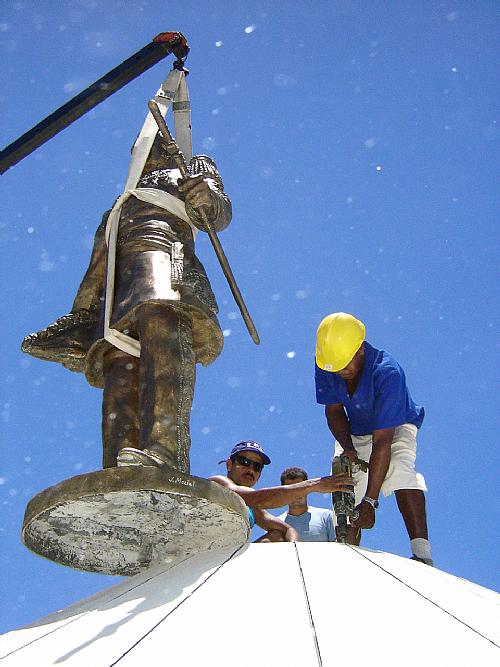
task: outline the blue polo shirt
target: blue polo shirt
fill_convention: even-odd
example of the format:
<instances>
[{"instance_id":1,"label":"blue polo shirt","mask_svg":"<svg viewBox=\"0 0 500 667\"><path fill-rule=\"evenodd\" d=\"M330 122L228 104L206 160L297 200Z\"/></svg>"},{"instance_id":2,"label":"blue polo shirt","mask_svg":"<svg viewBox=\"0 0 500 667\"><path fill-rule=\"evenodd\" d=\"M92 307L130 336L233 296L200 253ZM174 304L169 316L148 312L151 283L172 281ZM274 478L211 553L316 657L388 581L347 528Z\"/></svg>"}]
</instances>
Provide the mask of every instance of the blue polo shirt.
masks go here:
<instances>
[{"instance_id":1,"label":"blue polo shirt","mask_svg":"<svg viewBox=\"0 0 500 667\"><path fill-rule=\"evenodd\" d=\"M382 350L378 350L365 341L364 346L365 355L363 370L356 389L352 397L348 394L346 382L338 375L332 372L322 370L315 363L316 395L317 402L324 405L343 404L349 420L352 435L367 435L378 429L391 428L410 423L419 428L424 420L424 408L414 404L407 387L404 371L392 355Z\"/></svg>"}]
</instances>

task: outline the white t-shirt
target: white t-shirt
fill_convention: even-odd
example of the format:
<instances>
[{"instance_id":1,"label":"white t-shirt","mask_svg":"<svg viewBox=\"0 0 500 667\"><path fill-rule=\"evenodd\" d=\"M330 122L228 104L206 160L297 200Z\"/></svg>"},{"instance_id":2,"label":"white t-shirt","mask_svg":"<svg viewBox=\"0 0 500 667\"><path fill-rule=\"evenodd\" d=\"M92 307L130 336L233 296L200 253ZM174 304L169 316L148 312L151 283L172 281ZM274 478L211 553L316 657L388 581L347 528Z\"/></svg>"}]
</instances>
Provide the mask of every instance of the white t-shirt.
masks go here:
<instances>
[{"instance_id":1,"label":"white t-shirt","mask_svg":"<svg viewBox=\"0 0 500 667\"><path fill-rule=\"evenodd\" d=\"M307 542L331 542L335 541L335 531L333 523L333 512L329 509L313 507L309 506L307 511L298 516L291 515L286 512L280 515L279 518L297 530L302 541Z\"/></svg>"}]
</instances>

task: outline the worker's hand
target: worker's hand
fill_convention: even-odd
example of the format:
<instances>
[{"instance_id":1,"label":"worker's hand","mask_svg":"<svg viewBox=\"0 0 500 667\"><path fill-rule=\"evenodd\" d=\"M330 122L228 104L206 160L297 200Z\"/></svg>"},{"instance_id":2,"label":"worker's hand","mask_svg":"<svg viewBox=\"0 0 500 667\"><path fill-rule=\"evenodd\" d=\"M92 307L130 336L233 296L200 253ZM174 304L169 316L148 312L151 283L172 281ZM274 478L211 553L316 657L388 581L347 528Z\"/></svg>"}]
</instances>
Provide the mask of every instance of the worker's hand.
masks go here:
<instances>
[{"instance_id":1,"label":"worker's hand","mask_svg":"<svg viewBox=\"0 0 500 667\"><path fill-rule=\"evenodd\" d=\"M293 527L289 527L286 532L285 535L285 542L300 541L300 537L298 533Z\"/></svg>"},{"instance_id":2,"label":"worker's hand","mask_svg":"<svg viewBox=\"0 0 500 667\"><path fill-rule=\"evenodd\" d=\"M375 524L375 509L367 502L362 501L355 509L359 512L359 516L357 520L350 520L351 525L357 528L366 529L372 528Z\"/></svg>"},{"instance_id":3,"label":"worker's hand","mask_svg":"<svg viewBox=\"0 0 500 667\"><path fill-rule=\"evenodd\" d=\"M331 475L320 478L317 487L313 490L324 493L339 491L352 491L354 486L358 482L346 474L342 473L342 474Z\"/></svg>"},{"instance_id":4,"label":"worker's hand","mask_svg":"<svg viewBox=\"0 0 500 667\"><path fill-rule=\"evenodd\" d=\"M341 456L347 456L349 459L351 463L355 463L356 460L358 455L357 454L356 450L353 446L352 448L347 448L342 450Z\"/></svg>"},{"instance_id":5,"label":"worker's hand","mask_svg":"<svg viewBox=\"0 0 500 667\"><path fill-rule=\"evenodd\" d=\"M206 231L206 227L204 223L204 218L213 219L215 212L215 200L210 185L210 181L201 174L194 176L187 176L178 180L178 189L185 197L186 211L190 219L197 228Z\"/></svg>"}]
</instances>

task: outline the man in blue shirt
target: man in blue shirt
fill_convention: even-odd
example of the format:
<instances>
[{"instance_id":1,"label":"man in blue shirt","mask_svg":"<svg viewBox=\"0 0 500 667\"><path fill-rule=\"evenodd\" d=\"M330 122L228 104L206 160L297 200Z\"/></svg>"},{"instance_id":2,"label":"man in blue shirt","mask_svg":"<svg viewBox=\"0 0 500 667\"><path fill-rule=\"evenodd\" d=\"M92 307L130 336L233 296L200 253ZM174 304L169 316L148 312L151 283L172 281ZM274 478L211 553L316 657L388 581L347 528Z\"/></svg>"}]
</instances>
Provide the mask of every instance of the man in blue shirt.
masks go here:
<instances>
[{"instance_id":1,"label":"man in blue shirt","mask_svg":"<svg viewBox=\"0 0 500 667\"><path fill-rule=\"evenodd\" d=\"M347 542L359 544L362 528L373 528L380 490L386 496L394 492L410 538L413 558L432 565L425 510L425 479L415 471L416 435L424 417L424 409L414 403L407 388L404 371L391 355L370 345L365 339L365 325L353 316L345 313L333 313L322 320L318 328L316 346L316 402L325 405L325 413L328 425L335 439L335 456L347 455L353 463L356 457L370 462L368 475L357 470L354 475L358 482L355 492L359 518L351 523Z\"/></svg>"},{"instance_id":2,"label":"man in blue shirt","mask_svg":"<svg viewBox=\"0 0 500 667\"><path fill-rule=\"evenodd\" d=\"M333 513L330 509L315 507L308 504L307 494L305 494L297 498L289 500L288 513L287 511L277 517L294 528L299 534L301 541L308 542L334 542L336 538L333 517ZM297 467L291 467L283 471L280 478L282 486L289 486L308 479L308 474L304 469Z\"/></svg>"}]
</instances>

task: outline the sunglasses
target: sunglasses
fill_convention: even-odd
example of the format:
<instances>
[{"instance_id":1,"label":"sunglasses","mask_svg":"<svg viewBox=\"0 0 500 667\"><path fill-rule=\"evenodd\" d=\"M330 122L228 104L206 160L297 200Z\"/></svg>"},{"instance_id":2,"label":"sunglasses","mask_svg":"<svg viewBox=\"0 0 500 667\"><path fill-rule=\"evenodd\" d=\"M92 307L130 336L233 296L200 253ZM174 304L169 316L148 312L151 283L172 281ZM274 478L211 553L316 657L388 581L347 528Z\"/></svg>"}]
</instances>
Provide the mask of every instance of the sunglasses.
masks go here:
<instances>
[{"instance_id":1,"label":"sunglasses","mask_svg":"<svg viewBox=\"0 0 500 667\"><path fill-rule=\"evenodd\" d=\"M264 463L251 460L241 455L236 455L233 459L236 463L244 467L248 467L252 468L255 472L260 473L264 467Z\"/></svg>"}]
</instances>

